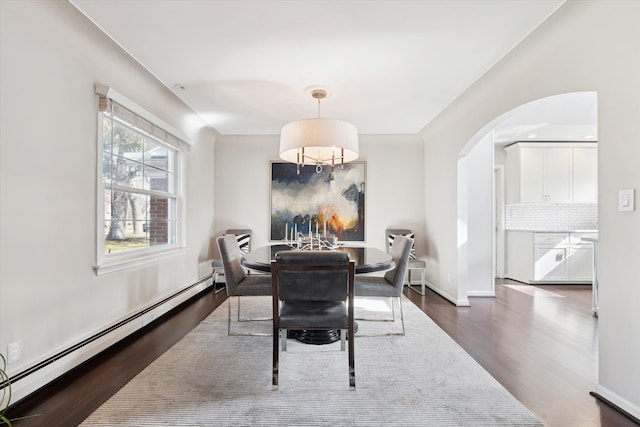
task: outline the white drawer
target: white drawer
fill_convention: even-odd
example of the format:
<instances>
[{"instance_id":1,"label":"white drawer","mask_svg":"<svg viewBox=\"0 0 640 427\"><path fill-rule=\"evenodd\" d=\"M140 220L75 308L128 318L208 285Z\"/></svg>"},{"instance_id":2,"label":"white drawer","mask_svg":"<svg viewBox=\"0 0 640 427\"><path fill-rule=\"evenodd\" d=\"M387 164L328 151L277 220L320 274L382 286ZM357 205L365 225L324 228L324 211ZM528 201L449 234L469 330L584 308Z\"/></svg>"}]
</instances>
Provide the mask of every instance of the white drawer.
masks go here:
<instances>
[{"instance_id":1,"label":"white drawer","mask_svg":"<svg viewBox=\"0 0 640 427\"><path fill-rule=\"evenodd\" d=\"M540 244L557 246L555 245L566 245L570 243L569 238L569 233L557 233L534 233L534 244L538 245Z\"/></svg>"}]
</instances>

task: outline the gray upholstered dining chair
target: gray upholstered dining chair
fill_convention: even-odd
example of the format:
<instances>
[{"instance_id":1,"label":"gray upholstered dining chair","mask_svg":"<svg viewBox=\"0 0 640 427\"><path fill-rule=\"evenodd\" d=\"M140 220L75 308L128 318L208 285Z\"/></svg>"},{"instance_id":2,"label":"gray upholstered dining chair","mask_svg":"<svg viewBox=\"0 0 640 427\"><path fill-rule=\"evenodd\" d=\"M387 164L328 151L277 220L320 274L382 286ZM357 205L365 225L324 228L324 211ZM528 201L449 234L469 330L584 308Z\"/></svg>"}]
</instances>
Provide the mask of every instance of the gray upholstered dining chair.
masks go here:
<instances>
[{"instance_id":1,"label":"gray upholstered dining chair","mask_svg":"<svg viewBox=\"0 0 640 427\"><path fill-rule=\"evenodd\" d=\"M407 279L407 284L411 290L415 291L421 295L425 295L425 285L426 263L424 260L418 259L416 258L415 249L415 236L412 230L399 228L389 228L385 230L386 249L388 253L396 235L402 235L414 239L414 245L412 248L408 264ZM412 286L411 273L414 270L419 270L421 275L421 291L418 290Z\"/></svg>"},{"instance_id":2,"label":"gray upholstered dining chair","mask_svg":"<svg viewBox=\"0 0 640 427\"><path fill-rule=\"evenodd\" d=\"M251 250L251 243L252 229L227 229L223 235L235 235L242 254L245 255ZM220 276L224 276L224 268L222 259L214 259L212 262L213 273L212 271L213 279L213 286L216 287L217 281ZM214 288L216 293L223 291L225 287Z\"/></svg>"},{"instance_id":3,"label":"gray upholstered dining chair","mask_svg":"<svg viewBox=\"0 0 640 427\"><path fill-rule=\"evenodd\" d=\"M238 322L245 321L261 321L271 320L270 318L252 319L241 319L240 314L240 299L244 296L271 296L271 278L267 275L248 275L245 269L241 264L242 254L236 236L232 234L226 234L226 235L218 237L216 241L221 255L225 277L225 286L228 297L228 335L247 335L268 336L271 334L265 333L231 333L231 304L233 298L237 299L237 318Z\"/></svg>"},{"instance_id":4,"label":"gray upholstered dining chair","mask_svg":"<svg viewBox=\"0 0 640 427\"><path fill-rule=\"evenodd\" d=\"M395 263L395 267L385 273L383 277L362 275L357 277L355 283L355 296L360 297L379 297L390 298L393 315L391 320L395 321L395 313L393 299L397 297L399 304L400 316L402 327L402 333L384 333L375 335L405 335L405 328L402 307L402 295L411 249L413 245L413 239L407 236L397 235L394 240L389 251ZM361 320L378 320L376 319L358 319ZM359 336L367 336L363 334L359 334ZM369 334L368 336L373 336L373 334Z\"/></svg>"},{"instance_id":5,"label":"gray upholstered dining chair","mask_svg":"<svg viewBox=\"0 0 640 427\"><path fill-rule=\"evenodd\" d=\"M350 261L348 253L337 251L298 251L288 250L277 252L275 261L271 262L273 322L273 350L272 387L277 390L279 369L279 335L282 335L283 351L286 347L287 330L324 330L337 329L341 330L342 351L345 348L345 331L348 344L349 374L349 384L351 389L355 389L354 322L354 285L355 261Z\"/></svg>"}]
</instances>

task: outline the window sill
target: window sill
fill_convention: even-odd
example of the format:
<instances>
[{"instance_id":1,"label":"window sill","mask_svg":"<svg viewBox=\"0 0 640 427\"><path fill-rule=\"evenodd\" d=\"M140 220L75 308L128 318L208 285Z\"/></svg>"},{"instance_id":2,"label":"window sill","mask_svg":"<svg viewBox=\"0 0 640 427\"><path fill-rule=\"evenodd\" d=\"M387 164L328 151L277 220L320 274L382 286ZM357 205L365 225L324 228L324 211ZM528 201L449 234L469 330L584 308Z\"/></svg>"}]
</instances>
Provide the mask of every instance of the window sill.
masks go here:
<instances>
[{"instance_id":1,"label":"window sill","mask_svg":"<svg viewBox=\"0 0 640 427\"><path fill-rule=\"evenodd\" d=\"M154 253L148 253L133 257L127 256L126 258L118 259L106 259L100 264L93 267L96 275L99 276L106 274L140 266L165 259L174 257L186 254L186 248L176 248Z\"/></svg>"}]
</instances>

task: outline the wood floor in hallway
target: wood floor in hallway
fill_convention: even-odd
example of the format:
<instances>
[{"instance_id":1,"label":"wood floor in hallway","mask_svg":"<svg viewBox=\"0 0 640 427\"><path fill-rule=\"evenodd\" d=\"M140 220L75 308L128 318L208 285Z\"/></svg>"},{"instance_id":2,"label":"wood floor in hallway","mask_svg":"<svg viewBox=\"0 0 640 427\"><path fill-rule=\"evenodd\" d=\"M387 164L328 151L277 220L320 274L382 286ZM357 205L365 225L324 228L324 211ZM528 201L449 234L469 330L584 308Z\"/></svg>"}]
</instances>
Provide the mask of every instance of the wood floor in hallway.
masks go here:
<instances>
[{"instance_id":1,"label":"wood floor in hallway","mask_svg":"<svg viewBox=\"0 0 640 427\"><path fill-rule=\"evenodd\" d=\"M597 318L591 314L591 285L527 285L514 281L497 279L495 298L476 297L470 299L470 307L457 307L430 291L423 297L414 292L404 293L427 314L495 378L547 426L569 427L612 426L637 426L638 424L588 394L594 390L597 382Z\"/></svg>"}]
</instances>

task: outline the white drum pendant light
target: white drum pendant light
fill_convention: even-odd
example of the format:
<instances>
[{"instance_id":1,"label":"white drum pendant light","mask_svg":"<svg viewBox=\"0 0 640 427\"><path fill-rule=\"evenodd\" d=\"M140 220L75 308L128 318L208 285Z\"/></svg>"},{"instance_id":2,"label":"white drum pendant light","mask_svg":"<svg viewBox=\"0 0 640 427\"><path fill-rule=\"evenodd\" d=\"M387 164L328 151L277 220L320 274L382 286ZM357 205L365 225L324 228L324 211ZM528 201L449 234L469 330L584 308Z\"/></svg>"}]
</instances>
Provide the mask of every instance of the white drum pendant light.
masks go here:
<instances>
[{"instance_id":1,"label":"white drum pendant light","mask_svg":"<svg viewBox=\"0 0 640 427\"><path fill-rule=\"evenodd\" d=\"M349 122L320 118L320 100L328 96L324 89L314 89L311 93L312 97L318 100L318 118L295 121L284 126L281 131L279 155L281 159L298 165L298 169L306 164L317 165L329 165L333 168L337 164L341 164L356 160L359 154L359 149L357 128Z\"/></svg>"}]
</instances>

